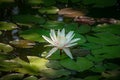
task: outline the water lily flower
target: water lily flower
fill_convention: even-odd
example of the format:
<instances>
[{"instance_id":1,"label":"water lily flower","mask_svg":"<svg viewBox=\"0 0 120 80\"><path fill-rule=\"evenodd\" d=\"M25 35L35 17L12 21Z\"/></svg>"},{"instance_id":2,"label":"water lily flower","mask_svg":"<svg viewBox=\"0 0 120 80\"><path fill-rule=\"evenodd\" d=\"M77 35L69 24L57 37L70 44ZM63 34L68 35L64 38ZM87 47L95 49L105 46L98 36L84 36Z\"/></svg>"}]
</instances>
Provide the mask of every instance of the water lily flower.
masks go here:
<instances>
[{"instance_id":1,"label":"water lily flower","mask_svg":"<svg viewBox=\"0 0 120 80\"><path fill-rule=\"evenodd\" d=\"M65 35L65 29L62 29L61 32L58 28L57 35L56 34L54 29L51 29L50 34L50 38L46 37L47 36L42 35L43 38L51 44L48 46L53 46L53 48L51 49L46 57L47 58L51 56L52 54L58 50L63 50L66 54L67 55L72 59L73 59L73 57L70 51L69 47L71 47L77 45L76 41L80 40L80 38L77 38L73 39L74 35L75 37L74 31L70 31L69 33Z\"/></svg>"}]
</instances>

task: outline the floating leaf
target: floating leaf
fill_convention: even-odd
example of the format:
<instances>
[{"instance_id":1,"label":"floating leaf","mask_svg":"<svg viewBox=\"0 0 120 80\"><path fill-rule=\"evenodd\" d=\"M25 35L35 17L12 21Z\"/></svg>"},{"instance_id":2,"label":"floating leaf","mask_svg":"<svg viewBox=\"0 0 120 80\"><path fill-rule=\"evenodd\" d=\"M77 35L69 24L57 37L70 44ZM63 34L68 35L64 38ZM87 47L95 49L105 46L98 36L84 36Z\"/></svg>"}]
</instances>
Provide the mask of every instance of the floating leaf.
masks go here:
<instances>
[{"instance_id":1,"label":"floating leaf","mask_svg":"<svg viewBox=\"0 0 120 80\"><path fill-rule=\"evenodd\" d=\"M96 76L88 76L85 78L83 79L86 80L98 80L102 77L98 75L94 75Z\"/></svg>"},{"instance_id":2,"label":"floating leaf","mask_svg":"<svg viewBox=\"0 0 120 80\"><path fill-rule=\"evenodd\" d=\"M27 40L13 40L15 41L10 41L10 44L14 45L15 47L24 48L33 48L33 47L35 44L35 42Z\"/></svg>"},{"instance_id":3,"label":"floating leaf","mask_svg":"<svg viewBox=\"0 0 120 80\"><path fill-rule=\"evenodd\" d=\"M2 51L6 53L9 52L11 52L13 49L14 48L10 46L10 45L2 43L0 43L0 53Z\"/></svg>"},{"instance_id":4,"label":"floating leaf","mask_svg":"<svg viewBox=\"0 0 120 80\"><path fill-rule=\"evenodd\" d=\"M117 69L119 69L119 65L114 63L108 63L104 64L104 67L110 70Z\"/></svg>"},{"instance_id":5,"label":"floating leaf","mask_svg":"<svg viewBox=\"0 0 120 80\"><path fill-rule=\"evenodd\" d=\"M106 58L110 59L108 58L120 58L120 53L119 55L120 50L120 46L105 46L99 49L93 50L92 49L92 53L94 56L98 56L104 59Z\"/></svg>"},{"instance_id":6,"label":"floating leaf","mask_svg":"<svg viewBox=\"0 0 120 80\"><path fill-rule=\"evenodd\" d=\"M94 4L94 7L107 7L115 5L115 3L118 1L116 0L110 0L112 1L104 0L105 1L97 0L83 0L83 3L86 4Z\"/></svg>"},{"instance_id":7,"label":"floating leaf","mask_svg":"<svg viewBox=\"0 0 120 80\"><path fill-rule=\"evenodd\" d=\"M45 2L43 4L46 6L52 6L56 4L56 1L54 0L42 0Z\"/></svg>"},{"instance_id":8,"label":"floating leaf","mask_svg":"<svg viewBox=\"0 0 120 80\"><path fill-rule=\"evenodd\" d=\"M94 62L98 63L104 60L105 59L101 56L94 56L89 54L85 57L88 59Z\"/></svg>"},{"instance_id":9,"label":"floating leaf","mask_svg":"<svg viewBox=\"0 0 120 80\"><path fill-rule=\"evenodd\" d=\"M49 68L44 70L43 70L41 74L42 76L50 78L58 78L62 76L67 76L71 74L70 72L64 69L56 70Z\"/></svg>"},{"instance_id":10,"label":"floating leaf","mask_svg":"<svg viewBox=\"0 0 120 80\"><path fill-rule=\"evenodd\" d=\"M24 76L24 74L18 73L14 73L6 75L1 78L0 79L1 80L21 80Z\"/></svg>"},{"instance_id":11,"label":"floating leaf","mask_svg":"<svg viewBox=\"0 0 120 80\"><path fill-rule=\"evenodd\" d=\"M31 24L43 24L45 21L45 19L39 16L29 15L15 15L17 16L13 16L12 19L14 22L18 23Z\"/></svg>"},{"instance_id":12,"label":"floating leaf","mask_svg":"<svg viewBox=\"0 0 120 80\"><path fill-rule=\"evenodd\" d=\"M49 29L60 29L64 28L64 24L65 26L64 22L54 21L47 21L43 26L44 28Z\"/></svg>"},{"instance_id":13,"label":"floating leaf","mask_svg":"<svg viewBox=\"0 0 120 80\"><path fill-rule=\"evenodd\" d=\"M27 0L27 3L33 5L38 5L44 2L42 1L44 0Z\"/></svg>"},{"instance_id":14,"label":"floating leaf","mask_svg":"<svg viewBox=\"0 0 120 80\"><path fill-rule=\"evenodd\" d=\"M76 62L72 60L67 58L68 59L64 59L60 61L60 64L64 67L68 69L79 71L83 71L88 69L93 66L93 63L87 59L82 57L78 57ZM74 65L74 66L73 67L73 65Z\"/></svg>"},{"instance_id":15,"label":"floating leaf","mask_svg":"<svg viewBox=\"0 0 120 80\"><path fill-rule=\"evenodd\" d=\"M12 30L18 28L16 24L7 22L0 22L0 30Z\"/></svg>"},{"instance_id":16,"label":"floating leaf","mask_svg":"<svg viewBox=\"0 0 120 80\"><path fill-rule=\"evenodd\" d=\"M64 3L68 3L68 0L57 0Z\"/></svg>"},{"instance_id":17,"label":"floating leaf","mask_svg":"<svg viewBox=\"0 0 120 80\"><path fill-rule=\"evenodd\" d=\"M90 26L86 25L81 25L79 28L79 33L80 33L84 34L89 32L91 28Z\"/></svg>"},{"instance_id":18,"label":"floating leaf","mask_svg":"<svg viewBox=\"0 0 120 80\"><path fill-rule=\"evenodd\" d=\"M90 42L103 45L111 45L120 44L120 37L116 35L112 34L108 32L104 32L100 33L97 33L93 35L97 37L89 36L87 36L87 40Z\"/></svg>"},{"instance_id":19,"label":"floating leaf","mask_svg":"<svg viewBox=\"0 0 120 80\"><path fill-rule=\"evenodd\" d=\"M49 63L46 64L47 67L54 69L61 69L62 67L59 62L59 61L54 60L50 60Z\"/></svg>"},{"instance_id":20,"label":"floating leaf","mask_svg":"<svg viewBox=\"0 0 120 80\"><path fill-rule=\"evenodd\" d=\"M47 35L48 36L49 35L49 31L48 30L40 29L36 29L38 28L34 29L31 29L24 31L20 33L20 37L24 37L23 38L28 40L42 42L46 42L42 37L42 35Z\"/></svg>"},{"instance_id":21,"label":"floating leaf","mask_svg":"<svg viewBox=\"0 0 120 80\"><path fill-rule=\"evenodd\" d=\"M76 35L75 33L75 38L80 38L80 40L76 42L80 45L86 42L86 38L82 35L77 33Z\"/></svg>"},{"instance_id":22,"label":"floating leaf","mask_svg":"<svg viewBox=\"0 0 120 80\"><path fill-rule=\"evenodd\" d=\"M102 47L102 45L100 45L93 43L84 43L86 44L81 44L86 48L92 50L93 49L97 49Z\"/></svg>"},{"instance_id":23,"label":"floating leaf","mask_svg":"<svg viewBox=\"0 0 120 80\"><path fill-rule=\"evenodd\" d=\"M38 80L38 78L34 76L30 76L23 79L24 80Z\"/></svg>"},{"instance_id":24,"label":"floating leaf","mask_svg":"<svg viewBox=\"0 0 120 80\"><path fill-rule=\"evenodd\" d=\"M45 58L41 58L34 56L28 56L29 63L24 61L19 58L14 59L17 65L18 64L22 67L18 67L14 69L16 70L14 71L26 74L39 75L40 71L48 68L45 66L48 61L49 60L43 59Z\"/></svg>"},{"instance_id":25,"label":"floating leaf","mask_svg":"<svg viewBox=\"0 0 120 80\"><path fill-rule=\"evenodd\" d=\"M98 64L96 65L92 68L90 69L94 72L100 72L100 73L106 70L106 69L102 64Z\"/></svg>"},{"instance_id":26,"label":"floating leaf","mask_svg":"<svg viewBox=\"0 0 120 80\"><path fill-rule=\"evenodd\" d=\"M76 23L71 23L63 25L65 26L66 32L73 31L76 33L79 33L79 27L77 26L80 26Z\"/></svg>"},{"instance_id":27,"label":"floating leaf","mask_svg":"<svg viewBox=\"0 0 120 80\"><path fill-rule=\"evenodd\" d=\"M97 32L111 32L109 33L120 35L120 25L110 24L112 25L103 25L97 26L91 29L94 31Z\"/></svg>"},{"instance_id":28,"label":"floating leaf","mask_svg":"<svg viewBox=\"0 0 120 80\"><path fill-rule=\"evenodd\" d=\"M42 70L47 69L46 64L47 62L48 64L48 60L47 60L43 58L32 56L28 56L29 62L30 60L30 65L32 65L36 68L41 71Z\"/></svg>"},{"instance_id":29,"label":"floating leaf","mask_svg":"<svg viewBox=\"0 0 120 80\"><path fill-rule=\"evenodd\" d=\"M44 8L40 8L38 11L43 14L55 14L60 10L56 7L46 7Z\"/></svg>"}]
</instances>

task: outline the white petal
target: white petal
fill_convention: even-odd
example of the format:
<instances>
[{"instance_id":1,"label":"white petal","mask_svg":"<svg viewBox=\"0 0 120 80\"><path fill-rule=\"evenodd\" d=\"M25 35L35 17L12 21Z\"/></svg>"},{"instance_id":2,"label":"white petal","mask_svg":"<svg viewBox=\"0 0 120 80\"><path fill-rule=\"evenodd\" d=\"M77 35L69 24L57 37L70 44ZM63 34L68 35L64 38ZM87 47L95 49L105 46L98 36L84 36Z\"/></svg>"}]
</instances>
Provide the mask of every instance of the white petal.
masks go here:
<instances>
[{"instance_id":1,"label":"white petal","mask_svg":"<svg viewBox=\"0 0 120 80\"><path fill-rule=\"evenodd\" d=\"M66 54L72 59L73 59L73 57L69 49L70 48L65 48L63 49Z\"/></svg>"},{"instance_id":2,"label":"white petal","mask_svg":"<svg viewBox=\"0 0 120 80\"><path fill-rule=\"evenodd\" d=\"M45 45L44 47L51 46L55 46L50 44L49 45Z\"/></svg>"},{"instance_id":3,"label":"white petal","mask_svg":"<svg viewBox=\"0 0 120 80\"><path fill-rule=\"evenodd\" d=\"M43 38L47 41L53 45L55 45L53 41L49 38L45 36L42 35Z\"/></svg>"},{"instance_id":4,"label":"white petal","mask_svg":"<svg viewBox=\"0 0 120 80\"><path fill-rule=\"evenodd\" d=\"M74 31L70 31L66 36L67 40L68 39L73 35Z\"/></svg>"},{"instance_id":5,"label":"white petal","mask_svg":"<svg viewBox=\"0 0 120 80\"><path fill-rule=\"evenodd\" d=\"M56 35L54 30L52 29L50 33L50 36L53 41L56 41L57 40Z\"/></svg>"},{"instance_id":6,"label":"white petal","mask_svg":"<svg viewBox=\"0 0 120 80\"><path fill-rule=\"evenodd\" d=\"M69 44L64 47L70 47L78 44L76 43L72 43L74 44Z\"/></svg>"},{"instance_id":7,"label":"white petal","mask_svg":"<svg viewBox=\"0 0 120 80\"><path fill-rule=\"evenodd\" d=\"M57 51L58 48L55 47L51 49L46 57L47 58L51 56L55 51Z\"/></svg>"},{"instance_id":8,"label":"white petal","mask_svg":"<svg viewBox=\"0 0 120 80\"><path fill-rule=\"evenodd\" d=\"M75 35L76 34L72 34L68 39L67 37L66 44L68 44L70 42Z\"/></svg>"},{"instance_id":9,"label":"white petal","mask_svg":"<svg viewBox=\"0 0 120 80\"><path fill-rule=\"evenodd\" d=\"M79 38L77 38L72 40L71 39L70 43L73 43L81 39Z\"/></svg>"},{"instance_id":10,"label":"white petal","mask_svg":"<svg viewBox=\"0 0 120 80\"><path fill-rule=\"evenodd\" d=\"M60 36L60 30L58 29L57 33L57 37Z\"/></svg>"},{"instance_id":11,"label":"white petal","mask_svg":"<svg viewBox=\"0 0 120 80\"><path fill-rule=\"evenodd\" d=\"M63 36L65 36L65 29L63 28L60 35Z\"/></svg>"}]
</instances>

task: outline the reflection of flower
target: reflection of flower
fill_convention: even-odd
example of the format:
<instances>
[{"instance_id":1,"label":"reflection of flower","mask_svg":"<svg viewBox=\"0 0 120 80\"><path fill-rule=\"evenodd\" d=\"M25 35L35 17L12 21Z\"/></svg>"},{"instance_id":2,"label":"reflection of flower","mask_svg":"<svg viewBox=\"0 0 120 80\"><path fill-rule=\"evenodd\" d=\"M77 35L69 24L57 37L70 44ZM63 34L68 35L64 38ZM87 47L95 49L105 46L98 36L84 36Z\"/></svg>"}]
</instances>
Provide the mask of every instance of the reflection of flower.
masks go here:
<instances>
[{"instance_id":1,"label":"reflection of flower","mask_svg":"<svg viewBox=\"0 0 120 80\"><path fill-rule=\"evenodd\" d=\"M62 29L62 31L58 30L57 33L57 37L55 32L56 31L52 29L50 33L50 38L47 37L42 35L43 38L51 44L48 46L53 46L55 47L51 49L46 57L47 58L53 54L53 53L59 49L64 51L71 59L73 59L72 55L69 49L69 47L76 45L78 43L74 43L79 40L81 39L79 38L73 39L73 38L75 34L72 34L75 32L71 31L66 35L65 34L65 29Z\"/></svg>"}]
</instances>

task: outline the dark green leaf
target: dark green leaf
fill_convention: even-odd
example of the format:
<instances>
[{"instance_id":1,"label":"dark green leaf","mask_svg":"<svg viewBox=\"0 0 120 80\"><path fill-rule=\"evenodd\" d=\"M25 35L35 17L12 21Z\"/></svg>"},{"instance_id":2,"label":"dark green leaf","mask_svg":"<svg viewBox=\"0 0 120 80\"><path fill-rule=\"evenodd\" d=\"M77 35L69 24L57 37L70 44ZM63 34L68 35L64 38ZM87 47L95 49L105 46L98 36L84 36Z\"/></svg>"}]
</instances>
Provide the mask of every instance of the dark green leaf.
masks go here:
<instances>
[{"instance_id":1,"label":"dark green leaf","mask_svg":"<svg viewBox=\"0 0 120 80\"><path fill-rule=\"evenodd\" d=\"M29 15L15 15L17 16L13 16L12 18L14 22L19 23L30 24L28 25L33 24L43 24L45 21L45 19L39 16Z\"/></svg>"},{"instance_id":2,"label":"dark green leaf","mask_svg":"<svg viewBox=\"0 0 120 80\"><path fill-rule=\"evenodd\" d=\"M44 28L49 29L63 29L65 24L63 23L65 22L52 21L47 21L43 26Z\"/></svg>"},{"instance_id":3,"label":"dark green leaf","mask_svg":"<svg viewBox=\"0 0 120 80\"><path fill-rule=\"evenodd\" d=\"M101 1L103 0L83 0L83 3L86 4L94 4L94 7L107 7L115 5L115 3L118 1L116 0L110 0L112 1L107 0Z\"/></svg>"},{"instance_id":4,"label":"dark green leaf","mask_svg":"<svg viewBox=\"0 0 120 80\"><path fill-rule=\"evenodd\" d=\"M30 76L23 79L24 80L38 80L38 78L34 76Z\"/></svg>"},{"instance_id":5,"label":"dark green leaf","mask_svg":"<svg viewBox=\"0 0 120 80\"><path fill-rule=\"evenodd\" d=\"M89 36L87 36L88 41L94 43L102 45L113 45L120 44L120 37L116 35L112 34L108 32L104 32L100 33L97 33L93 35L97 37Z\"/></svg>"},{"instance_id":6,"label":"dark green leaf","mask_svg":"<svg viewBox=\"0 0 120 80\"><path fill-rule=\"evenodd\" d=\"M92 54L95 54L93 55L98 56L102 58L109 58L107 59L112 58L119 58L120 56L119 54L120 50L120 46L105 46L100 49L92 50Z\"/></svg>"},{"instance_id":7,"label":"dark green leaf","mask_svg":"<svg viewBox=\"0 0 120 80\"><path fill-rule=\"evenodd\" d=\"M83 71L88 69L93 66L93 63L87 59L82 57L78 57L76 62L70 59L64 59L60 61L60 62L62 66L67 68L68 69L79 71Z\"/></svg>"},{"instance_id":8,"label":"dark green leaf","mask_svg":"<svg viewBox=\"0 0 120 80\"><path fill-rule=\"evenodd\" d=\"M97 32L111 32L109 33L120 35L120 25L110 24L112 25L103 25L97 26L91 29L94 31Z\"/></svg>"},{"instance_id":9,"label":"dark green leaf","mask_svg":"<svg viewBox=\"0 0 120 80\"><path fill-rule=\"evenodd\" d=\"M86 80L98 80L102 77L98 75L95 76L88 76L85 78L83 79Z\"/></svg>"},{"instance_id":10,"label":"dark green leaf","mask_svg":"<svg viewBox=\"0 0 120 80\"><path fill-rule=\"evenodd\" d=\"M91 28L91 26L85 25L81 25L79 28L79 33L80 33L84 34L89 32Z\"/></svg>"},{"instance_id":11,"label":"dark green leaf","mask_svg":"<svg viewBox=\"0 0 120 80\"><path fill-rule=\"evenodd\" d=\"M41 74L42 76L50 78L58 78L62 76L67 76L71 74L70 72L64 69L55 70L55 69L48 68L48 69L43 70Z\"/></svg>"}]
</instances>

